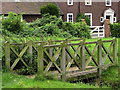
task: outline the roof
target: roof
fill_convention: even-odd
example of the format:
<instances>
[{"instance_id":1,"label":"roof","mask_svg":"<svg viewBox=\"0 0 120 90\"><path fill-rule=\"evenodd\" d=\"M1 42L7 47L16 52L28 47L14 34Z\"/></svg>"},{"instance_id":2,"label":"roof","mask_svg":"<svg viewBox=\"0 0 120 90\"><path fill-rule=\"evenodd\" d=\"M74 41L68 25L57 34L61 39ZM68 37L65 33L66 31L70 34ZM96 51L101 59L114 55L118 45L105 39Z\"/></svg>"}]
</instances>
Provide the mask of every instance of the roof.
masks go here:
<instances>
[{"instance_id":1,"label":"roof","mask_svg":"<svg viewBox=\"0 0 120 90\"><path fill-rule=\"evenodd\" d=\"M19 14L23 12L25 13L23 14L33 14L31 15L36 14L40 14L40 7L42 7L42 6L47 4L49 2L2 2L2 14L8 14L8 12L11 12ZM63 12L61 10L60 8L61 14L63 14ZM57 5L56 2L55 4Z\"/></svg>"}]
</instances>

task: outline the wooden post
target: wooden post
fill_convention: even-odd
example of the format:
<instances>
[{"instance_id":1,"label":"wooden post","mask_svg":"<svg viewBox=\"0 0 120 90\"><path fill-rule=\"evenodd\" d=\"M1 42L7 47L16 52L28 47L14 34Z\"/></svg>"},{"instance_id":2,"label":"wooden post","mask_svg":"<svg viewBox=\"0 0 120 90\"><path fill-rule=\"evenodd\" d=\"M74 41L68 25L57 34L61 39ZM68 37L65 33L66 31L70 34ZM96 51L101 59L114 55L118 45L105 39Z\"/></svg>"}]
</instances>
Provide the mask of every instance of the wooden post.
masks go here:
<instances>
[{"instance_id":1,"label":"wooden post","mask_svg":"<svg viewBox=\"0 0 120 90\"><path fill-rule=\"evenodd\" d=\"M71 62L70 61L70 57L68 53L67 55L67 63ZM68 45L70 43L69 39L66 39ZM68 50L70 50L70 46L67 46Z\"/></svg>"},{"instance_id":2,"label":"wooden post","mask_svg":"<svg viewBox=\"0 0 120 90\"><path fill-rule=\"evenodd\" d=\"M37 70L38 74L43 74L43 66L44 68L43 63L43 45L41 43L38 47L38 53L37 64L37 68L38 72Z\"/></svg>"},{"instance_id":3,"label":"wooden post","mask_svg":"<svg viewBox=\"0 0 120 90\"><path fill-rule=\"evenodd\" d=\"M84 72L85 68L85 39L83 38L81 42L81 51L80 49L81 53L81 61L82 69Z\"/></svg>"},{"instance_id":4,"label":"wooden post","mask_svg":"<svg viewBox=\"0 0 120 90\"><path fill-rule=\"evenodd\" d=\"M50 48L49 51L50 56L52 57L52 50L54 49ZM51 44L52 46L52 40L51 39L48 41L50 46Z\"/></svg>"},{"instance_id":5,"label":"wooden post","mask_svg":"<svg viewBox=\"0 0 120 90\"><path fill-rule=\"evenodd\" d=\"M113 47L113 59L116 65L117 63L117 41L115 37L113 39L113 44L114 42Z\"/></svg>"},{"instance_id":6,"label":"wooden post","mask_svg":"<svg viewBox=\"0 0 120 90\"><path fill-rule=\"evenodd\" d=\"M98 44L98 73L99 81L101 81L102 69L102 40L100 38L98 41L99 46Z\"/></svg>"},{"instance_id":7,"label":"wooden post","mask_svg":"<svg viewBox=\"0 0 120 90\"><path fill-rule=\"evenodd\" d=\"M62 74L62 81L65 81L66 79L66 70L65 72L66 66L66 60L65 56L66 58L65 51L65 43L62 43L62 48L61 46L62 50L61 53L62 53L60 62L61 66Z\"/></svg>"},{"instance_id":8,"label":"wooden post","mask_svg":"<svg viewBox=\"0 0 120 90\"><path fill-rule=\"evenodd\" d=\"M5 65L8 70L11 70L10 65L10 43L9 42L5 42Z\"/></svg>"},{"instance_id":9,"label":"wooden post","mask_svg":"<svg viewBox=\"0 0 120 90\"><path fill-rule=\"evenodd\" d=\"M28 43L29 48L28 51L29 55L30 53L30 59L29 64L32 63L32 41L31 39Z\"/></svg>"}]
</instances>

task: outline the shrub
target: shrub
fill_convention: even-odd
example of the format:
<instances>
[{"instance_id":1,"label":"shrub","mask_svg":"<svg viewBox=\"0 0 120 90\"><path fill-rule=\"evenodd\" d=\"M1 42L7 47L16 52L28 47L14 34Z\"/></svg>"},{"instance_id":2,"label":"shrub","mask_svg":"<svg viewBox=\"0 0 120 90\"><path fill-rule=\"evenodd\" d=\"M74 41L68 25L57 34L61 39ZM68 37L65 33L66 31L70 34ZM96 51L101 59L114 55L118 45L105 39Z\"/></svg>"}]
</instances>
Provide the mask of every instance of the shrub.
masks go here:
<instances>
[{"instance_id":1,"label":"shrub","mask_svg":"<svg viewBox=\"0 0 120 90\"><path fill-rule=\"evenodd\" d=\"M28 28L26 29L22 29L24 30L21 35L23 34L23 36L31 36L44 37L53 35L58 36L64 38L79 37L83 37L90 38L89 27L89 26L82 22L75 23L67 22L62 22L64 21L60 18L55 17L57 16L52 16L49 14L44 14L42 18L38 19L33 22L28 24L29 25L23 28Z\"/></svg>"},{"instance_id":2,"label":"shrub","mask_svg":"<svg viewBox=\"0 0 120 90\"><path fill-rule=\"evenodd\" d=\"M65 38L72 38L72 35L69 33L65 31L61 30L62 31L58 36L58 37Z\"/></svg>"},{"instance_id":3,"label":"shrub","mask_svg":"<svg viewBox=\"0 0 120 90\"><path fill-rule=\"evenodd\" d=\"M78 13L76 17L76 22L81 22L83 18L84 20L85 18L85 20L88 26L89 25L90 27L90 20L86 15Z\"/></svg>"},{"instance_id":4,"label":"shrub","mask_svg":"<svg viewBox=\"0 0 120 90\"><path fill-rule=\"evenodd\" d=\"M41 17L43 18L37 19L31 23L29 23L29 26L34 28L43 26L50 23L58 25L60 28L60 26L63 22L64 21L60 18L55 17L57 16L52 16L48 13L46 14L45 14Z\"/></svg>"},{"instance_id":5,"label":"shrub","mask_svg":"<svg viewBox=\"0 0 120 90\"><path fill-rule=\"evenodd\" d=\"M90 32L89 29L90 29L88 25L87 25L83 22L80 22L73 24L74 28L74 31L77 32L73 35L76 37L81 37L79 38L83 37L87 38L91 38Z\"/></svg>"},{"instance_id":6,"label":"shrub","mask_svg":"<svg viewBox=\"0 0 120 90\"><path fill-rule=\"evenodd\" d=\"M116 37L119 38L120 36L120 23L115 23L110 25L111 31L110 29L111 35L112 37Z\"/></svg>"},{"instance_id":7,"label":"shrub","mask_svg":"<svg viewBox=\"0 0 120 90\"><path fill-rule=\"evenodd\" d=\"M3 14L2 19L2 29L7 30L16 34L17 34L24 29L23 28L23 27L25 24L24 20L22 23L21 20L22 14L18 15L15 13L9 12L7 17L5 19Z\"/></svg>"},{"instance_id":8,"label":"shrub","mask_svg":"<svg viewBox=\"0 0 120 90\"><path fill-rule=\"evenodd\" d=\"M73 36L75 37L79 37L82 38L80 37L90 38L91 37L90 34L89 30L89 26L87 25L83 22L78 22L73 24L70 22L65 22L64 25L64 30L63 28L64 31L69 33Z\"/></svg>"},{"instance_id":9,"label":"shrub","mask_svg":"<svg viewBox=\"0 0 120 90\"><path fill-rule=\"evenodd\" d=\"M40 12L42 15L45 14L49 13L51 15L56 15L58 18L60 15L60 11L58 7L54 4L52 3L48 3L48 4L43 6L40 8Z\"/></svg>"},{"instance_id":10,"label":"shrub","mask_svg":"<svg viewBox=\"0 0 120 90\"><path fill-rule=\"evenodd\" d=\"M76 31L74 31L74 27L72 22L64 22L63 29L63 30L68 32L69 33L73 36L76 34Z\"/></svg>"},{"instance_id":11,"label":"shrub","mask_svg":"<svg viewBox=\"0 0 120 90\"><path fill-rule=\"evenodd\" d=\"M43 33L47 33L49 35L55 35L60 33L58 26L57 26L53 24L46 24L46 25L41 27L41 29L45 32Z\"/></svg>"}]
</instances>

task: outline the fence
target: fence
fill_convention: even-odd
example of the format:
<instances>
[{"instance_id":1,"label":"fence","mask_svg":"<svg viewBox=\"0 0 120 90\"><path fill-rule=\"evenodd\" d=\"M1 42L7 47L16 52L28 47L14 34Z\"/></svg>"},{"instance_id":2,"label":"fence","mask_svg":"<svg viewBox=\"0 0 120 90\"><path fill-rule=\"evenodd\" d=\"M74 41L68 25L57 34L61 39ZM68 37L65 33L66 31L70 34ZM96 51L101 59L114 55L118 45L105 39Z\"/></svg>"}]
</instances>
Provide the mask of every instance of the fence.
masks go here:
<instances>
[{"instance_id":1,"label":"fence","mask_svg":"<svg viewBox=\"0 0 120 90\"><path fill-rule=\"evenodd\" d=\"M91 30L91 34L92 38L96 38L100 37L103 38L105 37L105 31L104 26L90 26Z\"/></svg>"},{"instance_id":2,"label":"fence","mask_svg":"<svg viewBox=\"0 0 120 90\"><path fill-rule=\"evenodd\" d=\"M94 67L95 65L98 69L98 75L101 76L102 70L104 65L107 58L108 57L111 63L112 64L116 64L117 54L117 42L116 38L113 38L113 40L106 40L102 41L100 38L98 41L88 42L86 42L84 38L80 39L70 40L69 39L56 41L49 40L48 42L37 42L29 41L26 43L15 43L11 44L8 42L5 43L5 64L8 70L13 70L19 61L21 60L22 63L27 67L29 67L29 63L26 63L22 58L22 57L26 51L28 53L32 56L33 54L33 50L35 50L37 53L37 70L38 74L47 74L50 70L51 68L55 68L55 71L60 72L58 73L62 76L62 80L65 81L70 70L69 69L76 66L77 67L79 71L85 71L91 62L92 62ZM10 51L14 52L14 53L18 58L11 64ZM20 46L21 45L24 47L19 54L14 48L14 46ZM94 48L91 52L90 47L86 46L88 45L93 45L91 44L95 44ZM106 48L104 44L105 43L110 43L108 50ZM102 51L106 52L103 58ZM112 55L110 53L111 48L113 48ZM31 56L29 62L32 62L33 60ZM97 57L95 57L96 51L97 53ZM86 59L86 55L87 53L87 57ZM77 42L77 43L74 42L78 41Z\"/></svg>"}]
</instances>

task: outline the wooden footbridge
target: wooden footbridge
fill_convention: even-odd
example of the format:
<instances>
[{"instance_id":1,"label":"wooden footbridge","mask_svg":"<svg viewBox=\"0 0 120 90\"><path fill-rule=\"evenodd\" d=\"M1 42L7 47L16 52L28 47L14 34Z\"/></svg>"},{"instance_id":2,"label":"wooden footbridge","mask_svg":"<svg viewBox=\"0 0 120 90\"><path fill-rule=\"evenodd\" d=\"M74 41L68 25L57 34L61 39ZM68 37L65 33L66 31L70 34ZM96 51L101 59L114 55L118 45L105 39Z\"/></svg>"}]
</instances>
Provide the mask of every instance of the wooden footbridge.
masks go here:
<instances>
[{"instance_id":1,"label":"wooden footbridge","mask_svg":"<svg viewBox=\"0 0 120 90\"><path fill-rule=\"evenodd\" d=\"M114 38L111 40L105 40L103 41L100 39L97 41L86 42L84 38L80 39L68 40L70 39L54 41L50 40L48 41L34 42L31 40L27 42L23 43L14 43L6 42L5 45L5 64L7 69L10 70L14 70L14 69L20 61L27 67L29 67L29 63L32 63L36 60L32 59L35 58L35 55L33 55L33 52L37 52L34 54L36 54L37 70L38 74L43 74L47 75L50 74L57 75L64 81L68 79L73 77L77 77L83 75L88 75L93 73L97 73L98 76L101 76L102 72L102 69L105 69L107 65L107 67L108 67L117 63L117 42L116 38ZM30 57L29 61L23 60L24 55L25 53L29 53L31 57ZM13 61L15 62L11 62L11 58L11 53L13 53L18 57L14 60ZM21 52L17 52L17 48L16 50L15 47L20 47Z\"/></svg>"}]
</instances>

